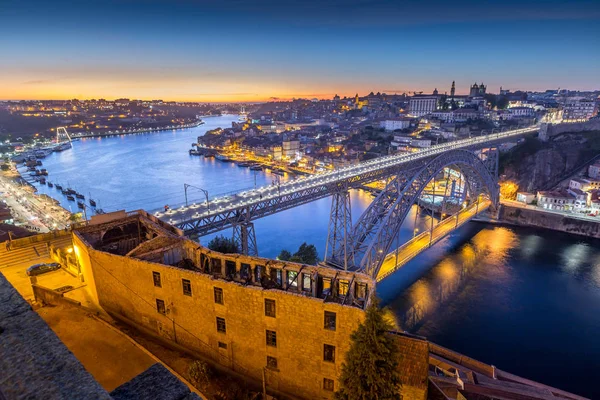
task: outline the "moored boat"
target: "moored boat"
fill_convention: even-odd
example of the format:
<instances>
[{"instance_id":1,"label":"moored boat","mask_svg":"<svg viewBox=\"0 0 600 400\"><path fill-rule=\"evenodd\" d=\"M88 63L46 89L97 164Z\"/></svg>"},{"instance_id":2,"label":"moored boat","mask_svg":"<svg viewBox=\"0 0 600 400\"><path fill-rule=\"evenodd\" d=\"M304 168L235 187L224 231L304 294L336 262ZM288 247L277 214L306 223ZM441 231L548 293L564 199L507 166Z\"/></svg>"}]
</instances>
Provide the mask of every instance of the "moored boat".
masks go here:
<instances>
[{"instance_id":1,"label":"moored boat","mask_svg":"<svg viewBox=\"0 0 600 400\"><path fill-rule=\"evenodd\" d=\"M217 154L216 156L215 154L215 158L221 161L225 162L229 162L233 161L226 156L221 154Z\"/></svg>"},{"instance_id":2,"label":"moored boat","mask_svg":"<svg viewBox=\"0 0 600 400\"><path fill-rule=\"evenodd\" d=\"M54 186L53 183L49 182L47 182L47 186L49 187L53 187Z\"/></svg>"},{"instance_id":3,"label":"moored boat","mask_svg":"<svg viewBox=\"0 0 600 400\"><path fill-rule=\"evenodd\" d=\"M85 205L83 202L77 202L77 206L82 209L86 206Z\"/></svg>"},{"instance_id":4,"label":"moored boat","mask_svg":"<svg viewBox=\"0 0 600 400\"><path fill-rule=\"evenodd\" d=\"M68 195L66 196L69 201L75 201L75 199L72 195Z\"/></svg>"},{"instance_id":5,"label":"moored boat","mask_svg":"<svg viewBox=\"0 0 600 400\"><path fill-rule=\"evenodd\" d=\"M95 205L97 205L95 201L91 199L89 199L89 202L90 206L95 207L97 206Z\"/></svg>"},{"instance_id":6,"label":"moored boat","mask_svg":"<svg viewBox=\"0 0 600 400\"><path fill-rule=\"evenodd\" d=\"M84 195L77 193L75 193L75 197L79 199L85 199Z\"/></svg>"}]
</instances>

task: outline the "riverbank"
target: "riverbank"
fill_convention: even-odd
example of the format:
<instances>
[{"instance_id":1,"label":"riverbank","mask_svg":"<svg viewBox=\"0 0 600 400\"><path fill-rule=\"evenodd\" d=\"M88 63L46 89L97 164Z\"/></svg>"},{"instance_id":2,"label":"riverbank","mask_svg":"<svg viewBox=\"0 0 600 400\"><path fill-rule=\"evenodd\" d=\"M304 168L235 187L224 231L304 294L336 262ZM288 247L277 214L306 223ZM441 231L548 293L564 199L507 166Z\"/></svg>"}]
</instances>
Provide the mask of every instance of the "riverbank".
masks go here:
<instances>
[{"instance_id":1,"label":"riverbank","mask_svg":"<svg viewBox=\"0 0 600 400\"><path fill-rule=\"evenodd\" d=\"M159 132L173 130L179 130L183 129L194 128L204 124L206 122L200 120L195 123L176 126L163 127L157 128L147 128L134 130L109 132L99 133L87 133L83 134L73 133L71 136L72 139L81 138L86 138L105 137L125 135L143 133Z\"/></svg>"},{"instance_id":2,"label":"riverbank","mask_svg":"<svg viewBox=\"0 0 600 400\"><path fill-rule=\"evenodd\" d=\"M510 204L501 204L495 216L481 216L473 221L499 225L503 225L540 228L572 234L593 238L600 238L600 219L596 217L581 216L571 215L563 213L549 211L533 207L509 205Z\"/></svg>"}]
</instances>

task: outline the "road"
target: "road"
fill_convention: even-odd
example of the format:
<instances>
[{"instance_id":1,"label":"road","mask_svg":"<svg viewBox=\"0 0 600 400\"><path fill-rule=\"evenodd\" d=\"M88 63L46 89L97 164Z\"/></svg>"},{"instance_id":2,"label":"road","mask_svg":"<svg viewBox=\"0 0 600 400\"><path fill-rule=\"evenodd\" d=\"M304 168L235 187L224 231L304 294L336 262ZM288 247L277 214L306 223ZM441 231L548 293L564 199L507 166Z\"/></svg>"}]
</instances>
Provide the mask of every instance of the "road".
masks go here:
<instances>
[{"instance_id":1,"label":"road","mask_svg":"<svg viewBox=\"0 0 600 400\"><path fill-rule=\"evenodd\" d=\"M452 231L466 222L479 213L487 209L492 203L486 199L480 199L478 206L476 202L459 212L458 217L458 222L456 216L452 216L446 219L434 226L433 233L426 231L418 235L408 242L401 246L395 251L388 254L379 271L378 270L377 281L381 280L404 265L409 261Z\"/></svg>"},{"instance_id":2,"label":"road","mask_svg":"<svg viewBox=\"0 0 600 400\"><path fill-rule=\"evenodd\" d=\"M519 202L513 200L501 199L499 203L509 206L532 210L545 213L561 215L561 216L571 218L584 220L599 223L600 221L600 216L591 216L584 213L580 213L564 211L544 209L544 208L533 205L529 205Z\"/></svg>"}]
</instances>

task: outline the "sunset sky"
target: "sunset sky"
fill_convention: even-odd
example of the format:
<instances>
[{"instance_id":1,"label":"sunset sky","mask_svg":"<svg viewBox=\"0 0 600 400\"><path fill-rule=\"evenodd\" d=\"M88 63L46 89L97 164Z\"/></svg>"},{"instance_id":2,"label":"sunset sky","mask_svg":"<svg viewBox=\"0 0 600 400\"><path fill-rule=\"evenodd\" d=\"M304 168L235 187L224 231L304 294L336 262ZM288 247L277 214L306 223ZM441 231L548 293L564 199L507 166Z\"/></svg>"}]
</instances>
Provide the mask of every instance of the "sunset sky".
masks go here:
<instances>
[{"instance_id":1,"label":"sunset sky","mask_svg":"<svg viewBox=\"0 0 600 400\"><path fill-rule=\"evenodd\" d=\"M470 84L483 81L491 92L498 92L500 86L509 89L541 90L553 88L600 89L600 1L507 0L503 1L444 1L326 0L316 1L232 0L212 1L176 0L164 1L94 0L75 1L0 0L0 99L132 98L201 101L263 101L272 98L351 96L355 93L429 91L437 87L441 92L449 91L452 80L456 80L458 93L466 93Z\"/></svg>"}]
</instances>

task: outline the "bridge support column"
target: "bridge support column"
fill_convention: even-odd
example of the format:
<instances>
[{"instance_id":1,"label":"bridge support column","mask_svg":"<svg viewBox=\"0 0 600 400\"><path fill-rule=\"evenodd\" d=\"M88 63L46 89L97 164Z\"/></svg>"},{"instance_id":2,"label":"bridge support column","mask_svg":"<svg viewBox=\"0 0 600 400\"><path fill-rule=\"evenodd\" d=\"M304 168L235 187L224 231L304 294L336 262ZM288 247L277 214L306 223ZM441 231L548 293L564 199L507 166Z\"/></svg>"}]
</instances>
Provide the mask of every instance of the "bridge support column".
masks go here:
<instances>
[{"instance_id":1,"label":"bridge support column","mask_svg":"<svg viewBox=\"0 0 600 400\"><path fill-rule=\"evenodd\" d=\"M250 222L245 222L233 225L233 238L234 242L238 245L240 249L242 254L247 255L254 256L258 256L258 252L255 233L254 224Z\"/></svg>"},{"instance_id":2,"label":"bridge support column","mask_svg":"<svg viewBox=\"0 0 600 400\"><path fill-rule=\"evenodd\" d=\"M350 196L348 190L341 190L333 195L328 232L325 256L324 261L331 264L347 270L348 266L348 241L352 231L352 225Z\"/></svg>"}]
</instances>

